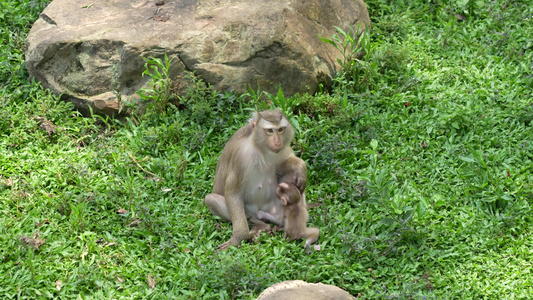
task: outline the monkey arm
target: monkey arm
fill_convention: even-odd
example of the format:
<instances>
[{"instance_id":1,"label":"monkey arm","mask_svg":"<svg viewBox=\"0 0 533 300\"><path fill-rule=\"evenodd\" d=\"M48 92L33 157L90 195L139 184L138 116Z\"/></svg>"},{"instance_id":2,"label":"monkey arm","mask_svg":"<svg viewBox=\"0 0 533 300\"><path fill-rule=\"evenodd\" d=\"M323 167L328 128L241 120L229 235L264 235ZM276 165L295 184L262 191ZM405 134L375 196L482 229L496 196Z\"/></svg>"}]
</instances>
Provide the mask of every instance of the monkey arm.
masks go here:
<instances>
[{"instance_id":1,"label":"monkey arm","mask_svg":"<svg viewBox=\"0 0 533 300\"><path fill-rule=\"evenodd\" d=\"M260 220L267 221L275 224L279 226L282 226L283 224L282 219L284 218L279 218L267 212L262 211L258 211L257 214L257 218Z\"/></svg>"},{"instance_id":2,"label":"monkey arm","mask_svg":"<svg viewBox=\"0 0 533 300\"><path fill-rule=\"evenodd\" d=\"M289 179L289 182L295 185L299 189L300 193L303 193L306 187L307 183L307 168L305 162L301 159L294 155L292 155L286 160L278 167L277 172L278 179L288 174L292 174L292 178Z\"/></svg>"}]
</instances>

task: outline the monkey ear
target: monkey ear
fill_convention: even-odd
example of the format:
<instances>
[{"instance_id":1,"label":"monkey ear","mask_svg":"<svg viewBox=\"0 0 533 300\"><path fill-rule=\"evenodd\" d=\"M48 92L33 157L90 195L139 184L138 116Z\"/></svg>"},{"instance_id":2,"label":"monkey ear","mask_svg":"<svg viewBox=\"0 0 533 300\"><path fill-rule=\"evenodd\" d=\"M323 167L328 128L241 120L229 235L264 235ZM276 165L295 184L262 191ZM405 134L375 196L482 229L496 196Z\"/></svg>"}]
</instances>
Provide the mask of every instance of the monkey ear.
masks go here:
<instances>
[{"instance_id":1,"label":"monkey ear","mask_svg":"<svg viewBox=\"0 0 533 300\"><path fill-rule=\"evenodd\" d=\"M260 116L258 112L253 112L252 117L249 121L252 126L252 127L254 130L259 120Z\"/></svg>"},{"instance_id":2,"label":"monkey ear","mask_svg":"<svg viewBox=\"0 0 533 300\"><path fill-rule=\"evenodd\" d=\"M278 187L283 190L288 190L290 188L289 184L285 183L287 182L282 182L280 183L279 183Z\"/></svg>"}]
</instances>

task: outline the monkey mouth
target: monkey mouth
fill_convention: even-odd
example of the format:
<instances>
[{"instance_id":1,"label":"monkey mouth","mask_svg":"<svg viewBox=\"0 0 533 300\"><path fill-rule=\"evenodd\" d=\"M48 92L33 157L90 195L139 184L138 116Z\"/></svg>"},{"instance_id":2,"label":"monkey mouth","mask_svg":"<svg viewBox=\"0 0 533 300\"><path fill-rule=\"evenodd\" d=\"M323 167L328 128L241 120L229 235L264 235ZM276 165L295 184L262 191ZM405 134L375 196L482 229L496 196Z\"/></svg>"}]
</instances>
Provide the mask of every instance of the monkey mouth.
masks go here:
<instances>
[{"instance_id":1,"label":"monkey mouth","mask_svg":"<svg viewBox=\"0 0 533 300\"><path fill-rule=\"evenodd\" d=\"M281 147L278 149L271 149L269 150L275 154L279 154L279 152L280 152L282 148Z\"/></svg>"}]
</instances>

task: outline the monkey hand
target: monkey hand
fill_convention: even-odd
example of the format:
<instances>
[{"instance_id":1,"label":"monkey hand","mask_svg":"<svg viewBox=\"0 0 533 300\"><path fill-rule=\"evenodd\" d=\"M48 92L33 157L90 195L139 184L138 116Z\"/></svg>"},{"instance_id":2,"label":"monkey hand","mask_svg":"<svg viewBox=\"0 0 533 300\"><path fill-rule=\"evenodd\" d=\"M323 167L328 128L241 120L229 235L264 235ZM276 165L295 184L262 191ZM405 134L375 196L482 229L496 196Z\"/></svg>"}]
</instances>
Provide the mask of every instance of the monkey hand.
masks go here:
<instances>
[{"instance_id":1,"label":"monkey hand","mask_svg":"<svg viewBox=\"0 0 533 300\"><path fill-rule=\"evenodd\" d=\"M307 182L307 166L303 160L293 155L291 156L278 167L276 171L278 177L283 181L291 183L295 185L302 194L305 189ZM284 179L282 179L286 176L291 176Z\"/></svg>"},{"instance_id":2,"label":"monkey hand","mask_svg":"<svg viewBox=\"0 0 533 300\"><path fill-rule=\"evenodd\" d=\"M299 193L303 193L306 187L307 182L307 178L303 176L294 176L292 182L298 189L301 192Z\"/></svg>"},{"instance_id":3,"label":"monkey hand","mask_svg":"<svg viewBox=\"0 0 533 300\"><path fill-rule=\"evenodd\" d=\"M266 220L268 219L267 215L269 214L263 211L259 210L257 213L257 218L260 220Z\"/></svg>"},{"instance_id":4,"label":"monkey hand","mask_svg":"<svg viewBox=\"0 0 533 300\"><path fill-rule=\"evenodd\" d=\"M302 193L303 193L306 187L307 183L307 172L306 168L305 163L304 163L297 166L293 169L293 174L294 174L291 179L291 183L297 187L301 194Z\"/></svg>"}]
</instances>

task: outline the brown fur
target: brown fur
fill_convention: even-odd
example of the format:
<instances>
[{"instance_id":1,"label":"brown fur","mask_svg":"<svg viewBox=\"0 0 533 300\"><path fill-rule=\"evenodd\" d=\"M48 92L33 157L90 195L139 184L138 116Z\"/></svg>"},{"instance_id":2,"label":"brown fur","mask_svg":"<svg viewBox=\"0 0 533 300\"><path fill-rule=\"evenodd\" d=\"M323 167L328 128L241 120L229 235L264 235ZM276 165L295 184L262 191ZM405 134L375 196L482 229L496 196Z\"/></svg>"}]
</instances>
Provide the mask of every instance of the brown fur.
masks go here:
<instances>
[{"instance_id":1,"label":"brown fur","mask_svg":"<svg viewBox=\"0 0 533 300\"><path fill-rule=\"evenodd\" d=\"M319 228L307 228L308 214L305 199L305 195L300 193L299 189L293 183L280 182L276 191L278 197L282 203L282 209L284 232L285 230L284 239L288 236L290 241L302 238L306 239L306 243L305 246L307 255L311 252L310 245L318 240L319 234Z\"/></svg>"}]
</instances>

